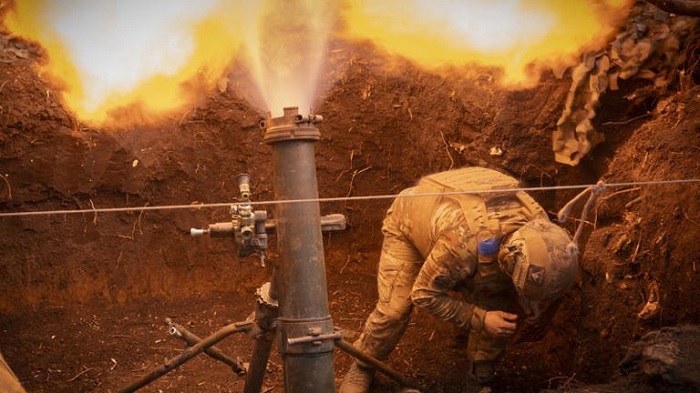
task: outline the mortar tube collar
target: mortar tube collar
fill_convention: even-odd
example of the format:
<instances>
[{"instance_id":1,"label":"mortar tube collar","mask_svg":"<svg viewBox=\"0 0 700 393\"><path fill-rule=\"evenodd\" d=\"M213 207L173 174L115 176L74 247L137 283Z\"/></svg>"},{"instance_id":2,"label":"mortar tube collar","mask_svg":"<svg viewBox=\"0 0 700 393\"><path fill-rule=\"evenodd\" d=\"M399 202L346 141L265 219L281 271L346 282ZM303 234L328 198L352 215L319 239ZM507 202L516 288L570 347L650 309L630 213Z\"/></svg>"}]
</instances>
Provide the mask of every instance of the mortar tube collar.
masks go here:
<instances>
[{"instance_id":1,"label":"mortar tube collar","mask_svg":"<svg viewBox=\"0 0 700 393\"><path fill-rule=\"evenodd\" d=\"M328 317L301 319L289 319L282 317L278 318L278 323L277 327L279 334L278 348L280 353L311 356L321 353L332 352L334 348L337 337L337 331L336 333L329 315Z\"/></svg>"},{"instance_id":2,"label":"mortar tube collar","mask_svg":"<svg viewBox=\"0 0 700 393\"><path fill-rule=\"evenodd\" d=\"M320 131L315 127L306 125L302 126L294 125L289 126L271 127L266 130L264 137L265 142L269 144L287 141L316 141L320 140Z\"/></svg>"}]
</instances>

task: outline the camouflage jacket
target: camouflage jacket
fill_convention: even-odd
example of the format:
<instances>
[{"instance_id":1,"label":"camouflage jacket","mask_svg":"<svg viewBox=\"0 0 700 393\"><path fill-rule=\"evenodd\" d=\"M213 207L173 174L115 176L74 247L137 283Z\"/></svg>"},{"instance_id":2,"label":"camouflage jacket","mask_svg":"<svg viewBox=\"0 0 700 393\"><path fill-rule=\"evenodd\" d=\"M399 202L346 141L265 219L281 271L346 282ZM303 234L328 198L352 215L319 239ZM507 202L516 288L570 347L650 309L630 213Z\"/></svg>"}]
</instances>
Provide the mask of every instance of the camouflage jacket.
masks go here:
<instances>
[{"instance_id":1,"label":"camouflage jacket","mask_svg":"<svg viewBox=\"0 0 700 393\"><path fill-rule=\"evenodd\" d=\"M423 257L424 263L413 285L411 297L413 302L440 319L450 321L460 328L480 330L483 319L483 309L501 309L503 302L493 302L491 298L500 298L511 295L513 286L510 277L500 272L494 259L486 260L478 256L476 233L478 227L473 221L480 219L471 212L466 212L475 196L451 195L434 195L407 198L400 211L393 214L406 239L411 242ZM477 198L484 202L486 214L491 222L497 222L500 240L534 218L546 217L546 213L533 199L522 192L510 191ZM495 187L500 188L505 180L511 181L517 186L516 180L493 170L482 168L466 168L442 173L450 175L451 188L458 191L483 190L487 183L496 183ZM463 288L471 290L480 307L450 294ZM434 185L422 180L412 193L432 193L436 191ZM429 180L441 173L423 178Z\"/></svg>"}]
</instances>

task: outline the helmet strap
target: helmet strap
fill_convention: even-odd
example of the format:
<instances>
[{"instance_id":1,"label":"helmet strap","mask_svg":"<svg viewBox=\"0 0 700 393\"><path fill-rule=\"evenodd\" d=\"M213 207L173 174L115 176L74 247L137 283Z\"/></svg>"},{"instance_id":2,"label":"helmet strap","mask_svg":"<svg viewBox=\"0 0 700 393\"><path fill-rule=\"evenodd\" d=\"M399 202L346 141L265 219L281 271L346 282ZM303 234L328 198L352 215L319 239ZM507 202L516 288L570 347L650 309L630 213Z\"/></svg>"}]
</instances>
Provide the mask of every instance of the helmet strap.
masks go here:
<instances>
[{"instance_id":1,"label":"helmet strap","mask_svg":"<svg viewBox=\"0 0 700 393\"><path fill-rule=\"evenodd\" d=\"M530 264L527 258L517 258L512 276L513 282L518 292L521 294L523 293L529 270Z\"/></svg>"}]
</instances>

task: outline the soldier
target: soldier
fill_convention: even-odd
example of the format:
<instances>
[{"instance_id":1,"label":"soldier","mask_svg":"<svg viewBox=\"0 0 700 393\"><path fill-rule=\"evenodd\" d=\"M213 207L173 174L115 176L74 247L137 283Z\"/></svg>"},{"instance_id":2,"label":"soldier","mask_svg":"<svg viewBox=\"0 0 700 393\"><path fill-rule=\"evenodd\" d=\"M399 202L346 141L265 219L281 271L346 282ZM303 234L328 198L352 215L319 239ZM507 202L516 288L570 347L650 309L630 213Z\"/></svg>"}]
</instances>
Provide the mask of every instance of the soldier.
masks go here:
<instances>
[{"instance_id":1,"label":"soldier","mask_svg":"<svg viewBox=\"0 0 700 393\"><path fill-rule=\"evenodd\" d=\"M469 331L468 352L472 367L472 373L480 384L487 385L493 380L495 366L503 354L507 343L520 324L541 327L551 319L559 298L574 282L577 270L577 250L567 232L551 222L543 208L524 192L512 190L519 187L518 180L494 170L476 167L469 167L435 174L422 178L416 186L403 190L387 212L382 228L384 239L378 269L378 302L365 323L363 331L355 344L360 350L381 360L386 359L396 346L408 325L413 304L423 308L441 320L450 321L458 327ZM367 393L375 370L361 362L354 362L340 386L340 393ZM449 293L459 291L467 294L462 299Z\"/></svg>"}]
</instances>

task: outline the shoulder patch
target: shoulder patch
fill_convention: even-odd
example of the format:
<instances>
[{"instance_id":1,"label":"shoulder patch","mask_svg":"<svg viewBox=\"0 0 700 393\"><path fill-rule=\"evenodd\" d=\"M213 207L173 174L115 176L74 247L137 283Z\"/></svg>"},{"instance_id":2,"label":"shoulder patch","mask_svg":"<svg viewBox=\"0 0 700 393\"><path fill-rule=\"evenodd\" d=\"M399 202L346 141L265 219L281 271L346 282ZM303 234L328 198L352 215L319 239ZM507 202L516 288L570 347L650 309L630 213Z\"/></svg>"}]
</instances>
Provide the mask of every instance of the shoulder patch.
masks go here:
<instances>
[{"instance_id":1,"label":"shoulder patch","mask_svg":"<svg viewBox=\"0 0 700 393\"><path fill-rule=\"evenodd\" d=\"M543 285L544 282L545 268L540 266L530 265L528 272L527 281L539 286Z\"/></svg>"}]
</instances>

